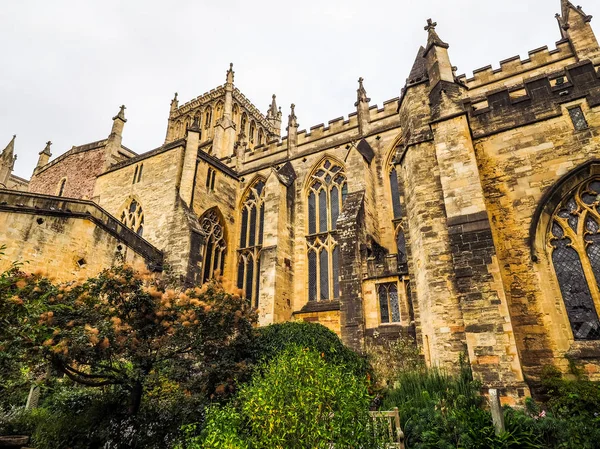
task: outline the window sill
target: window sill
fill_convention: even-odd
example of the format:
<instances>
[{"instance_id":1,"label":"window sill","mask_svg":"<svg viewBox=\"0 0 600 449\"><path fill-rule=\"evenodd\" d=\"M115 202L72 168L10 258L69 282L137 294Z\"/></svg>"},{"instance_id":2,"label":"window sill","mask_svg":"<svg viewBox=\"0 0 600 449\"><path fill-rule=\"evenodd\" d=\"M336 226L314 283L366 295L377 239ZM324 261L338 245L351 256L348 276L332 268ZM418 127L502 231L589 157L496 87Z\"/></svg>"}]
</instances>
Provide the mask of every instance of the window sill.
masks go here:
<instances>
[{"instance_id":1,"label":"window sill","mask_svg":"<svg viewBox=\"0 0 600 449\"><path fill-rule=\"evenodd\" d=\"M566 356L572 358L580 360L585 359L596 359L600 358L600 340L592 340L588 341L574 341L571 345L570 349L567 351Z\"/></svg>"}]
</instances>

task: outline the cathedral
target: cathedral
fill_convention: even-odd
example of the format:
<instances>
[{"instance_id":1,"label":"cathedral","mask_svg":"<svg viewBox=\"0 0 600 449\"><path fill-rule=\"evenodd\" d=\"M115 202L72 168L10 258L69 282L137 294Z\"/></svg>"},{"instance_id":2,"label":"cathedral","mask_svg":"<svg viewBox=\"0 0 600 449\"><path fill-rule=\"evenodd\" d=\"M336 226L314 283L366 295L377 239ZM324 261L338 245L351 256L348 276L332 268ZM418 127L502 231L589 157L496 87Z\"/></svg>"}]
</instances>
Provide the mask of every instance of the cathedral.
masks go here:
<instances>
[{"instance_id":1,"label":"cathedral","mask_svg":"<svg viewBox=\"0 0 600 449\"><path fill-rule=\"evenodd\" d=\"M0 244L5 246L0 269L5 269L14 261L28 261L28 268L45 271L58 280L84 279L121 260L172 274L189 284L201 284L220 274L235 283L258 312L260 325L295 320L318 322L335 331L348 346L360 350L369 339L413 335L427 363L454 370L463 354L484 387L499 388L504 404L515 404L528 394L544 366L553 365L566 372L571 362L577 364L590 379L600 379L600 48L584 9L561 0L556 47L530 50L527 60L516 56L473 71L472 79L456 73L448 54L449 45L436 33L436 23L429 21L405 86L389 86L401 96L371 106L364 80L359 78L354 112L300 131L293 103L285 120L274 95L266 115L235 87L233 65L226 73L225 83L181 105L176 93L171 103L164 144L139 155L123 145L122 134L127 121L124 105L113 118L111 133L102 140L75 146L52 160L51 142L46 143L30 181L12 175L16 144L14 137L0 156Z\"/></svg>"}]
</instances>

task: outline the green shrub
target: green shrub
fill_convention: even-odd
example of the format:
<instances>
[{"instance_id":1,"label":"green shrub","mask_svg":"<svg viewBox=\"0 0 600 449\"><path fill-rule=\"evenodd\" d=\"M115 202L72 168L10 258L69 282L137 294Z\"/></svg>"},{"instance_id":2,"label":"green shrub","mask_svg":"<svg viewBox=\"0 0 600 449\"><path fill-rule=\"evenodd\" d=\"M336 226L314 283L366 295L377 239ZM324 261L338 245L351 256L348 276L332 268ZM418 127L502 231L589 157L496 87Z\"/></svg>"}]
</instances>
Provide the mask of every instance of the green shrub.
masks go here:
<instances>
[{"instance_id":1,"label":"green shrub","mask_svg":"<svg viewBox=\"0 0 600 449\"><path fill-rule=\"evenodd\" d=\"M252 351L254 360L261 362L272 360L291 346L306 348L323 355L324 359L329 363L343 367L362 377L370 373L369 363L366 358L356 353L343 344L339 337L332 331L320 324L300 321L274 324L257 329Z\"/></svg>"},{"instance_id":2,"label":"green shrub","mask_svg":"<svg viewBox=\"0 0 600 449\"><path fill-rule=\"evenodd\" d=\"M191 438L180 448L191 448L272 449L329 448L332 442L337 449L361 447L366 449L374 446L368 409L371 398L368 393L366 380L356 376L353 372L338 365L328 363L322 353L295 346L290 346L254 374L251 382L241 388L236 400L235 407L211 408L208 413L204 429L200 437Z\"/></svg>"}]
</instances>

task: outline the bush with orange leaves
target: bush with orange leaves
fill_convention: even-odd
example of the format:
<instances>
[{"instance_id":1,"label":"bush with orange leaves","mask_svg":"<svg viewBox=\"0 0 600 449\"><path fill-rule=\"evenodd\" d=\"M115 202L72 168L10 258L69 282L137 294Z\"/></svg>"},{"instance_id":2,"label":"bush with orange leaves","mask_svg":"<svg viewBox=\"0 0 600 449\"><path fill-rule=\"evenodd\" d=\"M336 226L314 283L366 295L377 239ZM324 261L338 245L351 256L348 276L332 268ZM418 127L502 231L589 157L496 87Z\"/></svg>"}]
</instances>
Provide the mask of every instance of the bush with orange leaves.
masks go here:
<instances>
[{"instance_id":1,"label":"bush with orange leaves","mask_svg":"<svg viewBox=\"0 0 600 449\"><path fill-rule=\"evenodd\" d=\"M0 352L5 351L34 371L49 363L57 370L78 384L91 387L118 386L129 393L128 413L137 414L147 388L158 377L177 383L187 392L211 398L225 397L233 392L237 381L247 374L249 356L246 352L256 318L248 303L237 294L227 293L219 280L188 290L167 288L159 275L137 271L128 266L116 266L82 283L55 284L40 274L26 274L17 267L3 274L0 284Z\"/></svg>"}]
</instances>

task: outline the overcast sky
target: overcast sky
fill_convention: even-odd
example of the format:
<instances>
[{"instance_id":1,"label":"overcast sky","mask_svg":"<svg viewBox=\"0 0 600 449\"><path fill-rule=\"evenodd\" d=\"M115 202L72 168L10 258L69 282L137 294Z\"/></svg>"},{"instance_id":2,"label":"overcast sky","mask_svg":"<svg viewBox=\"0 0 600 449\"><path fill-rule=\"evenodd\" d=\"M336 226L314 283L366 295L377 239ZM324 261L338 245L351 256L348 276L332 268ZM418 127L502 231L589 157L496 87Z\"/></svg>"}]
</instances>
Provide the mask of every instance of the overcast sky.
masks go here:
<instances>
[{"instance_id":1,"label":"overcast sky","mask_svg":"<svg viewBox=\"0 0 600 449\"><path fill-rule=\"evenodd\" d=\"M369 0L307 0L291 2L280 0L225 1L187 0L76 0L4 0L0 13L0 39L2 50L0 85L0 150L16 133L17 175L28 179L47 140L52 140L53 158L73 146L106 138L120 104L127 105L124 144L139 154L157 147L164 142L170 101L177 90L181 104L223 83L229 62L234 62L235 85L264 113L274 92L284 115L283 135L290 103L294 102L301 130L354 111L358 76L362 76L372 105L398 96L420 45L426 42L425 22L430 17L438 22L437 32L450 46L450 56L459 73L471 74L474 69L490 64L497 69L500 60L519 54L524 60L529 50L546 45L553 49L560 36L554 14L560 10L560 0ZM591 23L600 35L600 1L580 0L586 13L598 17Z\"/></svg>"}]
</instances>

